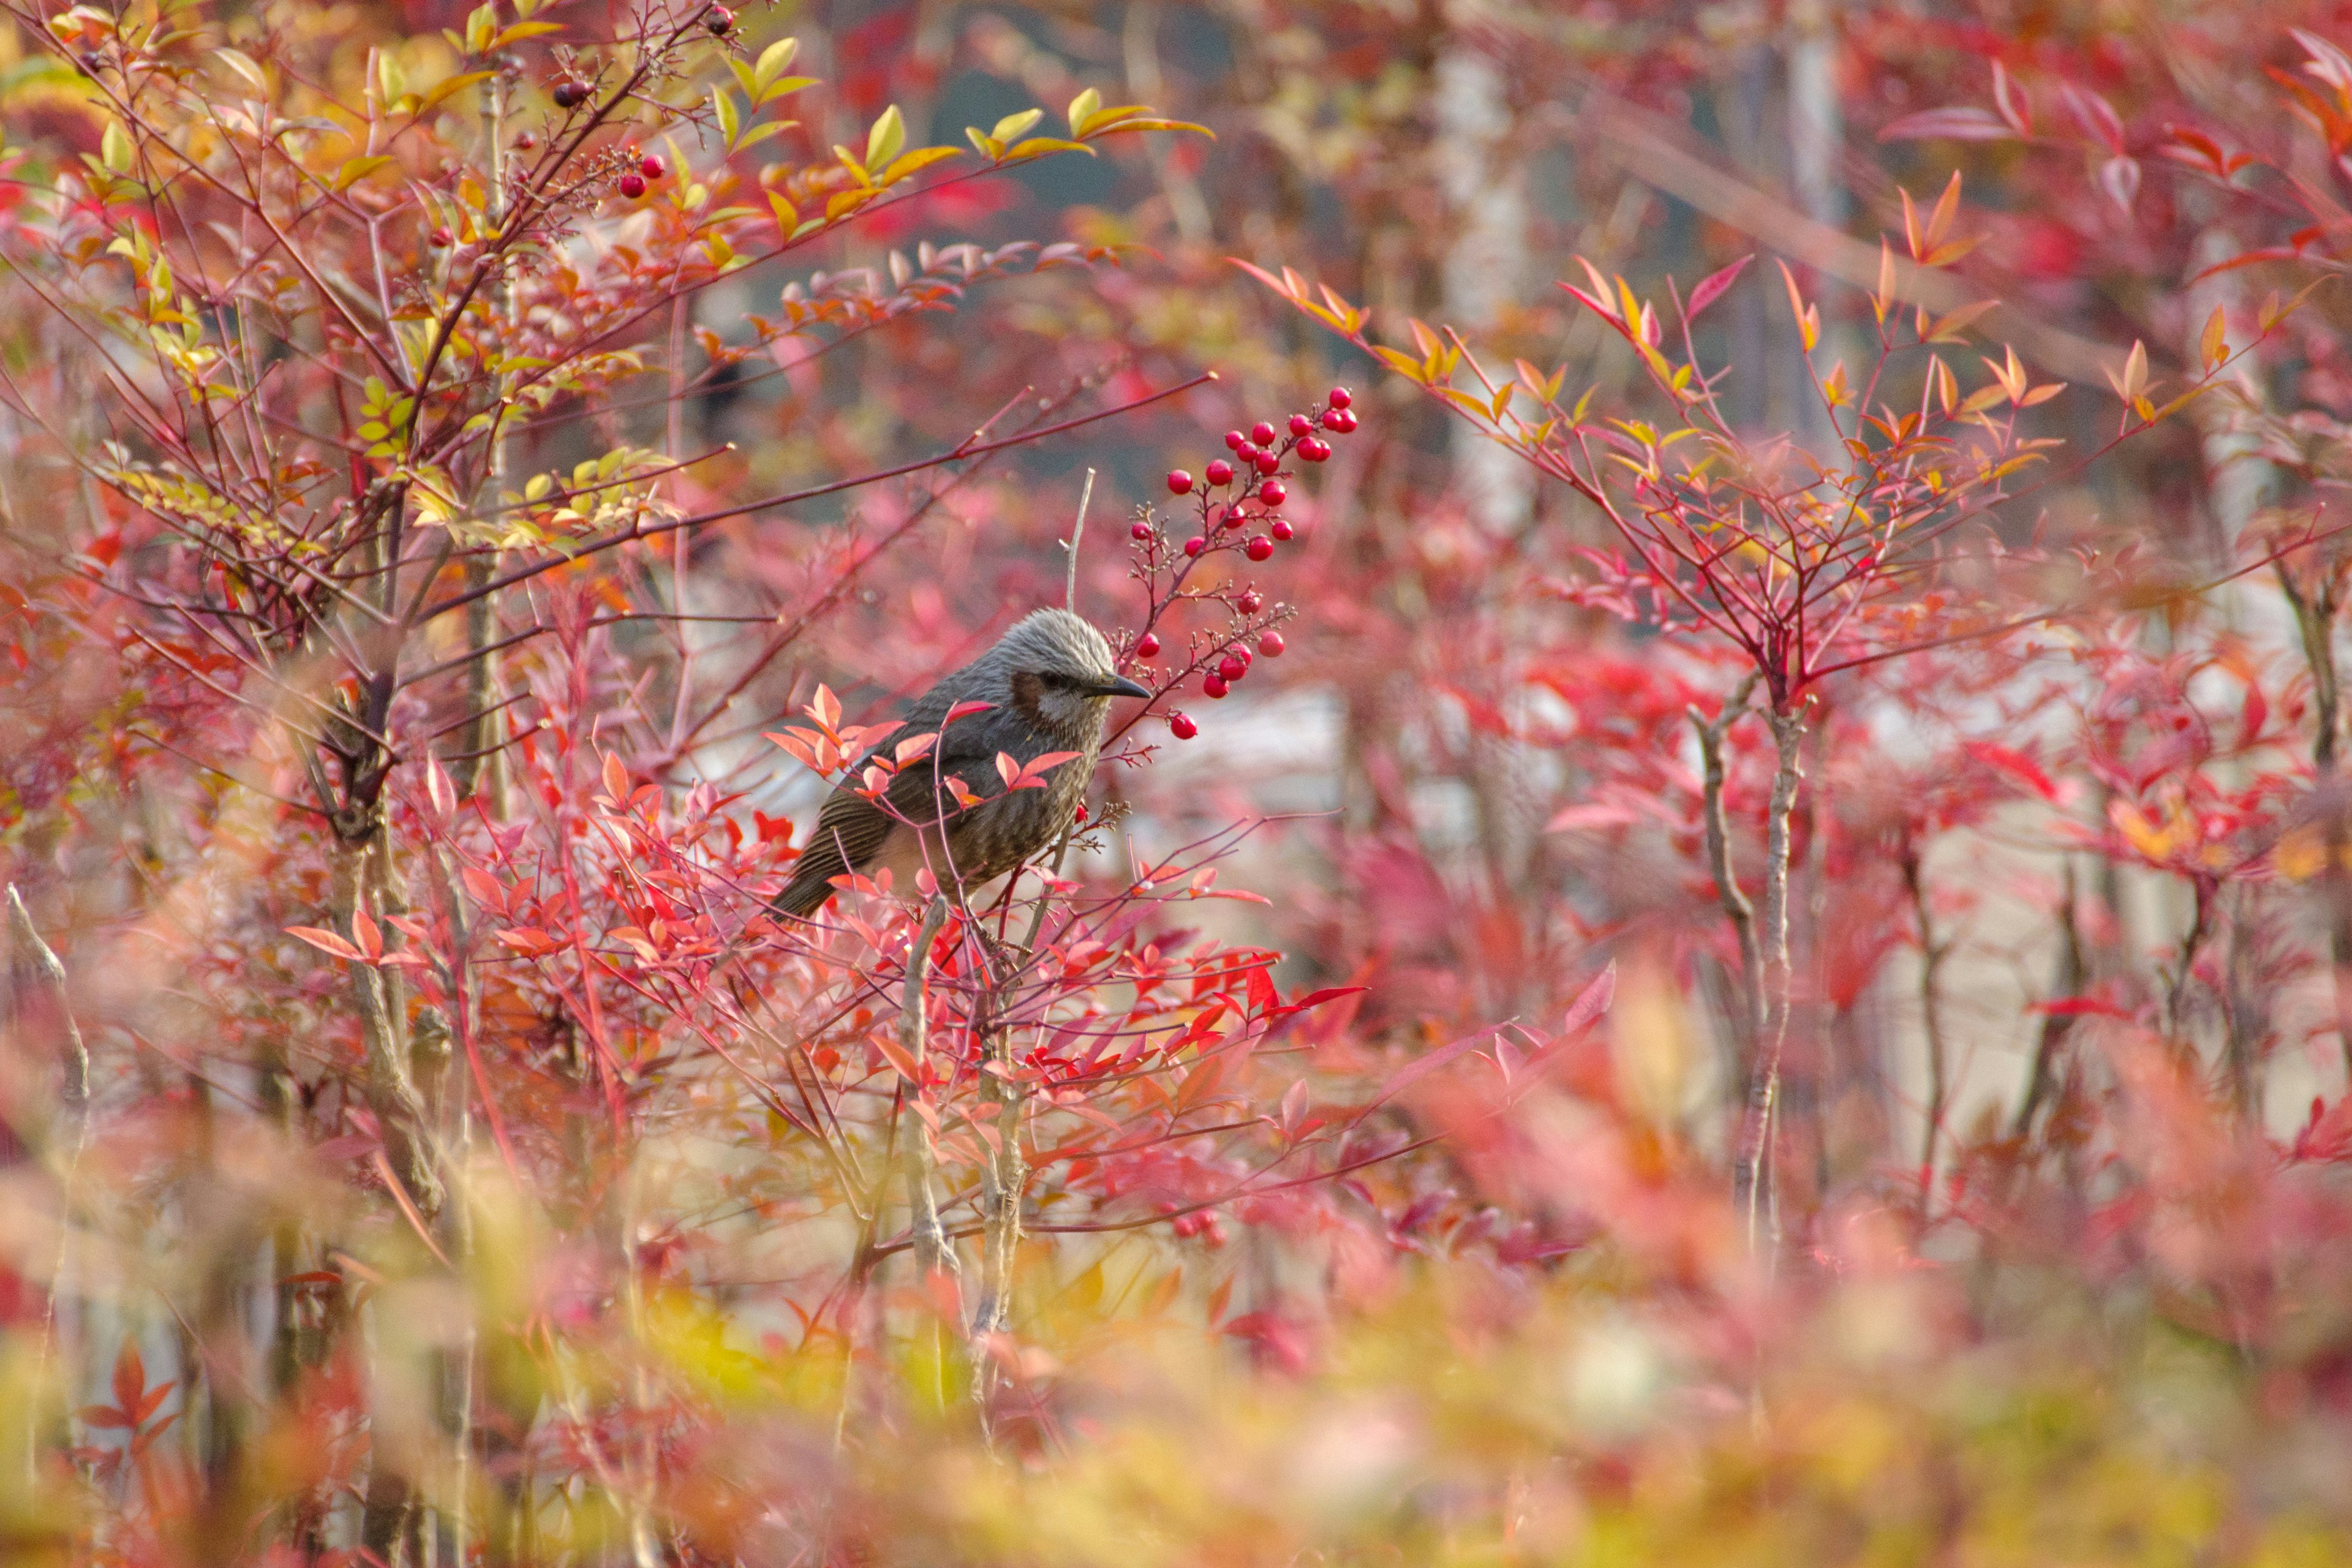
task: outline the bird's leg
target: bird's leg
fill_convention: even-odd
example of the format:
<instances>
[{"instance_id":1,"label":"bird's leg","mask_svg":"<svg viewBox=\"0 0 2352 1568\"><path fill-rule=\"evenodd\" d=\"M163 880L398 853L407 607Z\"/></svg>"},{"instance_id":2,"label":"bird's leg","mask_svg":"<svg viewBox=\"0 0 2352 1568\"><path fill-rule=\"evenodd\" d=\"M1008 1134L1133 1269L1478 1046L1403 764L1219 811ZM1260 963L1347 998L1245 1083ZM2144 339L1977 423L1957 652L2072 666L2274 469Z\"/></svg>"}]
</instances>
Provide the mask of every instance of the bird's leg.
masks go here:
<instances>
[{"instance_id":1,"label":"bird's leg","mask_svg":"<svg viewBox=\"0 0 2352 1568\"><path fill-rule=\"evenodd\" d=\"M919 1113L904 1142L904 1170L915 1262L926 1286L943 1280L947 1295L957 1296L958 1256L947 1237L940 1215L935 1183L936 1158L930 1136L933 1125ZM921 1071L926 1061L928 1035L924 992L931 946L946 916L949 903L943 895L933 898L908 955L899 1024L901 1047ZM941 1383L938 1396L944 1405L945 1345L936 1343L934 1360ZM951 1301L953 1315L961 1321L961 1302ZM926 1090L919 1080L913 1088L919 1098Z\"/></svg>"}]
</instances>

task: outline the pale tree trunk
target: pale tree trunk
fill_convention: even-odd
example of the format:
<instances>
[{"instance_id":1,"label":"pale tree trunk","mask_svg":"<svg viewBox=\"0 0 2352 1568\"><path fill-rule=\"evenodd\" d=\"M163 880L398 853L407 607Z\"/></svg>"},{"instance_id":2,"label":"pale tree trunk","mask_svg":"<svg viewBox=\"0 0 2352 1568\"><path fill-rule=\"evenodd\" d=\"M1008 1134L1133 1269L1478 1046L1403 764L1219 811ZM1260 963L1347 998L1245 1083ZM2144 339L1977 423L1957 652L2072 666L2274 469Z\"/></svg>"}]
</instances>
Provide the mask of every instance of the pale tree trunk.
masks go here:
<instances>
[{"instance_id":1,"label":"pale tree trunk","mask_svg":"<svg viewBox=\"0 0 2352 1568\"><path fill-rule=\"evenodd\" d=\"M1838 92L1837 68L1843 47L1835 0L1795 0L1788 11L1785 55L1790 195L1807 217L1832 229L1844 229L1850 208L1839 165L1844 144L1844 120ZM1864 351L1832 299L1822 307L1823 340L1815 356L1819 371L1825 374L1831 363L1844 361L1851 374L1859 369ZM1798 433L1815 452L1826 456L1838 450L1837 436L1818 397L1807 386L1800 399ZM1816 291L1826 299L1834 293L1824 283Z\"/></svg>"},{"instance_id":2,"label":"pale tree trunk","mask_svg":"<svg viewBox=\"0 0 2352 1568\"><path fill-rule=\"evenodd\" d=\"M1495 325L1505 309L1517 302L1528 265L1528 212L1523 164L1511 147L1513 124L1504 72L1474 41L1458 36L1448 42L1433 72L1434 173L1446 201L1451 234L1441 264L1444 320L1475 340ZM1465 422L1454 421L1448 433L1457 481L1473 519L1494 532L1510 533L1524 526L1532 513L1535 471L1513 452L1486 438Z\"/></svg>"}]
</instances>

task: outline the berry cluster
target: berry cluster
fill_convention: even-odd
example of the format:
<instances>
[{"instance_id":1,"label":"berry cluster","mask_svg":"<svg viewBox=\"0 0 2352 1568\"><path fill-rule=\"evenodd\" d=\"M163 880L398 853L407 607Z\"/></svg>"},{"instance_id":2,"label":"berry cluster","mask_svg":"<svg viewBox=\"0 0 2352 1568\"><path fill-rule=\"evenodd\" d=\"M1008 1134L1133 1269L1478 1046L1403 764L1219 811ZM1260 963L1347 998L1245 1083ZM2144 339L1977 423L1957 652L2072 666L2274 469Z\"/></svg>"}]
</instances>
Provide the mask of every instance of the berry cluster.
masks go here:
<instances>
[{"instance_id":1,"label":"berry cluster","mask_svg":"<svg viewBox=\"0 0 2352 1568\"><path fill-rule=\"evenodd\" d=\"M635 199L645 195L650 183L660 181L667 173L665 160L658 155L646 154L639 159L635 169L623 174L617 181L617 188L624 198Z\"/></svg>"},{"instance_id":2,"label":"berry cluster","mask_svg":"<svg viewBox=\"0 0 2352 1568\"><path fill-rule=\"evenodd\" d=\"M1203 560L1221 552L1234 552L1253 563L1267 562L1296 530L1279 511L1288 499L1286 459L1319 464L1333 456L1328 435L1343 437L1358 427L1349 390L1334 386L1318 409L1289 415L1284 429L1266 420L1224 435L1230 456L1211 460L1199 480L1187 469L1172 469L1165 479L1170 494L1193 500L1199 528L1174 551L1150 513L1140 514L1130 531L1141 558L1137 573L1151 594L1150 616L1129 650L1137 662L1150 663L1161 655L1162 642L1152 627L1181 599L1220 600L1234 617L1222 629L1194 636L1186 667L1171 672L1159 692L1172 691L1198 671L1203 696L1221 700L1248 673L1256 656L1279 657L1286 645L1274 625L1292 613L1286 605L1268 606L1256 587L1192 589L1185 583ZM1197 721L1181 710L1171 710L1166 721L1177 740L1198 734Z\"/></svg>"}]
</instances>

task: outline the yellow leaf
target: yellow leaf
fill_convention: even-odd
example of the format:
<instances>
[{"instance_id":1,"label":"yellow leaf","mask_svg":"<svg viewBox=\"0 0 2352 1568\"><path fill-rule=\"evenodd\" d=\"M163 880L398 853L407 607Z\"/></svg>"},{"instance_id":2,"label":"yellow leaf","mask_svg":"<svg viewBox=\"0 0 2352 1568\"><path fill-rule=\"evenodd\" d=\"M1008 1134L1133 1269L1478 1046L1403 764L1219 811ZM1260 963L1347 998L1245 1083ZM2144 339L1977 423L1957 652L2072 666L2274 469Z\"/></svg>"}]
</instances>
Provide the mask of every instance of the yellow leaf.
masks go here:
<instances>
[{"instance_id":1,"label":"yellow leaf","mask_svg":"<svg viewBox=\"0 0 2352 1568\"><path fill-rule=\"evenodd\" d=\"M1004 162L1013 162L1062 151L1078 151L1092 156L1097 155L1093 149L1081 142L1058 138L1040 137L1027 139L1010 147L1004 154Z\"/></svg>"},{"instance_id":2,"label":"yellow leaf","mask_svg":"<svg viewBox=\"0 0 2352 1568\"><path fill-rule=\"evenodd\" d=\"M1022 137L1044 117L1044 110L1032 108L1001 118L989 134L992 140L1001 143L1010 144Z\"/></svg>"},{"instance_id":3,"label":"yellow leaf","mask_svg":"<svg viewBox=\"0 0 2352 1568\"><path fill-rule=\"evenodd\" d=\"M1067 108L1067 119L1073 136L1081 135L1081 128L1088 117L1095 113L1100 106L1100 95L1095 89L1088 88L1076 97Z\"/></svg>"},{"instance_id":4,"label":"yellow leaf","mask_svg":"<svg viewBox=\"0 0 2352 1568\"><path fill-rule=\"evenodd\" d=\"M2209 370L2215 368L2222 363L2228 353L2226 335L2226 308L2217 305L2207 321L2200 338L2200 351L2205 367Z\"/></svg>"},{"instance_id":5,"label":"yellow leaf","mask_svg":"<svg viewBox=\"0 0 2352 1568\"><path fill-rule=\"evenodd\" d=\"M785 37L767 47L760 55L753 71L755 85L764 89L778 79L796 58L798 45L795 37Z\"/></svg>"},{"instance_id":6,"label":"yellow leaf","mask_svg":"<svg viewBox=\"0 0 2352 1568\"><path fill-rule=\"evenodd\" d=\"M900 156L877 176L877 184L886 187L900 181L933 163L961 155L961 151L950 147L937 146L919 149Z\"/></svg>"}]
</instances>

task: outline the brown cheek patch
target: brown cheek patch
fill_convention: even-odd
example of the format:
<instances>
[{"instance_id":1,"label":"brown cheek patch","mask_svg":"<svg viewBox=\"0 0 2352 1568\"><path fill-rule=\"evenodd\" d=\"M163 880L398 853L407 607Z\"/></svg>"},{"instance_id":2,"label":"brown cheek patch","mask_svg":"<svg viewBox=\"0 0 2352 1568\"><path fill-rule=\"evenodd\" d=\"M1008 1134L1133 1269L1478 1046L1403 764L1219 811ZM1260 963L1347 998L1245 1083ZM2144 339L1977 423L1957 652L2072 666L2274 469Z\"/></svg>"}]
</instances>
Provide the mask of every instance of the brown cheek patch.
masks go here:
<instances>
[{"instance_id":1,"label":"brown cheek patch","mask_svg":"<svg viewBox=\"0 0 2352 1568\"><path fill-rule=\"evenodd\" d=\"M1013 674L1011 683L1013 706L1034 725L1042 724L1043 719L1039 706L1043 692L1043 682L1035 673L1023 671Z\"/></svg>"}]
</instances>

